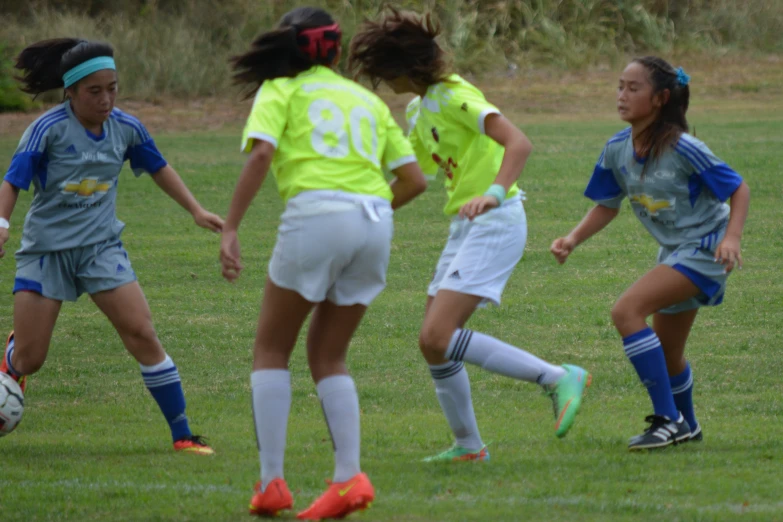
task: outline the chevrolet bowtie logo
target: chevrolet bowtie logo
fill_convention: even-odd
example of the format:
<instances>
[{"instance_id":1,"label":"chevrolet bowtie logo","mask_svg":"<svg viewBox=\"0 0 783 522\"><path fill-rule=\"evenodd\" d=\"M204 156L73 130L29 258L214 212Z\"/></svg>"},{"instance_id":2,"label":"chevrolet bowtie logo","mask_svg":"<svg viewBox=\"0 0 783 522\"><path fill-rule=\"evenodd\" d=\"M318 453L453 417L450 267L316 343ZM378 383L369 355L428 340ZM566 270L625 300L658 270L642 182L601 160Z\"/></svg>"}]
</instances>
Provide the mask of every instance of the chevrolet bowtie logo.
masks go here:
<instances>
[{"instance_id":1,"label":"chevrolet bowtie logo","mask_svg":"<svg viewBox=\"0 0 783 522\"><path fill-rule=\"evenodd\" d=\"M109 191L111 187L111 183L100 183L95 179L84 179L77 183L66 183L62 190L65 193L74 193L83 197L88 197L96 193L104 193Z\"/></svg>"}]
</instances>

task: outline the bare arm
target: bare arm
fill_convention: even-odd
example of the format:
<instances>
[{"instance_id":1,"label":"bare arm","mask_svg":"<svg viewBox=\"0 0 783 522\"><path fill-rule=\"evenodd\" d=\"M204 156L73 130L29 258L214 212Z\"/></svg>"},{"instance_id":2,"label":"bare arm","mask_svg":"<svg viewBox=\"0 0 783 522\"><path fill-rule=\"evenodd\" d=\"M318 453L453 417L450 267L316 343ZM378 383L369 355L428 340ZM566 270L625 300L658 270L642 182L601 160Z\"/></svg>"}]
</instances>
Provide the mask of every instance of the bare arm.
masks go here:
<instances>
[{"instance_id":1,"label":"bare arm","mask_svg":"<svg viewBox=\"0 0 783 522\"><path fill-rule=\"evenodd\" d=\"M418 163L414 162L400 166L391 172L395 175L395 179L391 181L390 185L393 195L393 199L391 203L393 209L399 208L407 203L425 191L427 187L427 181Z\"/></svg>"},{"instance_id":2,"label":"bare arm","mask_svg":"<svg viewBox=\"0 0 783 522\"><path fill-rule=\"evenodd\" d=\"M2 181L0 185L0 218L10 221L11 216L18 198L19 189L6 181ZM0 227L0 259L5 255L4 244L9 240L9 229L7 228Z\"/></svg>"},{"instance_id":3,"label":"bare arm","mask_svg":"<svg viewBox=\"0 0 783 522\"><path fill-rule=\"evenodd\" d=\"M533 149L533 145L525 134L502 115L496 114L491 114L486 117L485 124L486 135L504 147L505 151L499 171L493 183L501 185L507 190L518 180Z\"/></svg>"},{"instance_id":4,"label":"bare arm","mask_svg":"<svg viewBox=\"0 0 783 522\"><path fill-rule=\"evenodd\" d=\"M485 120L485 134L504 147L505 151L498 173L493 184L501 185L507 192L518 179L533 148L532 144L525 134L501 114L489 114ZM460 209L460 215L471 219L501 204L494 196L486 196L482 195L473 199Z\"/></svg>"},{"instance_id":5,"label":"bare arm","mask_svg":"<svg viewBox=\"0 0 783 522\"><path fill-rule=\"evenodd\" d=\"M264 181L268 173L275 151L274 146L266 141L255 140L250 155L241 172L237 183L223 230L220 255L223 277L232 282L238 278L242 269L240 247L237 235L237 231L246 212Z\"/></svg>"},{"instance_id":6,"label":"bare arm","mask_svg":"<svg viewBox=\"0 0 783 522\"><path fill-rule=\"evenodd\" d=\"M587 213L583 219L566 237L557 239L551 244L550 251L561 265L564 263L575 248L607 226L619 213L619 209L606 207L599 204L594 207Z\"/></svg>"},{"instance_id":7,"label":"bare arm","mask_svg":"<svg viewBox=\"0 0 783 522\"><path fill-rule=\"evenodd\" d=\"M726 265L726 272L730 272L736 266L742 267L742 263L740 243L742 234L749 209L750 191L749 187L744 180L732 195L730 199L731 210L726 232L724 238L718 246L715 253L716 261Z\"/></svg>"},{"instance_id":8,"label":"bare arm","mask_svg":"<svg viewBox=\"0 0 783 522\"><path fill-rule=\"evenodd\" d=\"M222 229L223 221L220 217L204 210L192 194L176 171L170 165L166 165L151 176L155 182L164 192L192 215L197 225L218 232Z\"/></svg>"}]
</instances>

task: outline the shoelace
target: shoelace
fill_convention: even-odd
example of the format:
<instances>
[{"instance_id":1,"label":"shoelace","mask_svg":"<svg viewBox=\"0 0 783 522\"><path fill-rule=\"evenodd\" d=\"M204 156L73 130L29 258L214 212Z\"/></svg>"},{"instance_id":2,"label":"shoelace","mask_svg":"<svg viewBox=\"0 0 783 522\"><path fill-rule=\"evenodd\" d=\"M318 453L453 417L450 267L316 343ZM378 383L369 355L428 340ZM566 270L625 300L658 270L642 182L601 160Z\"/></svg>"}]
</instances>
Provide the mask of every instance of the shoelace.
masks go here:
<instances>
[{"instance_id":1,"label":"shoelace","mask_svg":"<svg viewBox=\"0 0 783 522\"><path fill-rule=\"evenodd\" d=\"M203 446L208 446L207 438L199 435L192 435L179 440L184 441L189 441L195 444Z\"/></svg>"},{"instance_id":2,"label":"shoelace","mask_svg":"<svg viewBox=\"0 0 783 522\"><path fill-rule=\"evenodd\" d=\"M649 433L654 431L663 426L674 421L670 421L666 418L662 416L656 415L648 415L644 420L652 425L644 432Z\"/></svg>"}]
</instances>

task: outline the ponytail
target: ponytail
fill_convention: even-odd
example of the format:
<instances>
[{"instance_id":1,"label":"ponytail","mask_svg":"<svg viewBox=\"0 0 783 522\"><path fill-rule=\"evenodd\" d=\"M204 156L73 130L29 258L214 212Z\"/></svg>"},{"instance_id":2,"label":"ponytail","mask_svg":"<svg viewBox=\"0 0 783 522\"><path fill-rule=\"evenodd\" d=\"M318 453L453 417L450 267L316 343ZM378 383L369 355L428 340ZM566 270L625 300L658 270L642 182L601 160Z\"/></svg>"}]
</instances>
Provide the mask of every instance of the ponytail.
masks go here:
<instances>
[{"instance_id":1,"label":"ponytail","mask_svg":"<svg viewBox=\"0 0 783 522\"><path fill-rule=\"evenodd\" d=\"M281 77L293 77L315 65L331 65L337 55L341 37L341 32L339 26L326 11L317 8L305 7L290 11L280 21L277 28L262 34L253 41L249 50L243 54L230 58L234 71L233 82L240 85L251 84L252 88L245 95L250 98L265 81Z\"/></svg>"},{"instance_id":2,"label":"ponytail","mask_svg":"<svg viewBox=\"0 0 783 522\"><path fill-rule=\"evenodd\" d=\"M63 75L73 68L91 59L99 57L113 57L114 53L112 48L109 44L101 42L91 42L86 40L71 38L60 38L41 41L33 44L24 49L16 58L15 68L24 72L21 76L15 78L22 83L22 91L36 96L47 91L64 87Z\"/></svg>"},{"instance_id":3,"label":"ponytail","mask_svg":"<svg viewBox=\"0 0 783 522\"><path fill-rule=\"evenodd\" d=\"M657 118L638 137L641 152L647 157L658 158L670 147L676 144L682 134L688 132L688 124L686 114L689 104L689 86L690 78L681 67L676 69L666 61L653 55L633 60L647 69L655 96L666 90L670 91L668 98L661 108Z\"/></svg>"}]
</instances>

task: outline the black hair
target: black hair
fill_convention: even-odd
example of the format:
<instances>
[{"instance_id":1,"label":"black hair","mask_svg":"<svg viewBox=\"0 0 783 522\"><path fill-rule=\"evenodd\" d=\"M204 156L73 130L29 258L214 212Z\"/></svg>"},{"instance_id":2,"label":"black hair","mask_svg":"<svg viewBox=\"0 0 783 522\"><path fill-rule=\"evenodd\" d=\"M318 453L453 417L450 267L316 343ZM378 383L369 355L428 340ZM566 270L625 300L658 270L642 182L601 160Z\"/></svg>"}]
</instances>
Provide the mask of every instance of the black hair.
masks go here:
<instances>
[{"instance_id":1,"label":"black hair","mask_svg":"<svg viewBox=\"0 0 783 522\"><path fill-rule=\"evenodd\" d=\"M653 88L653 95L659 95L668 89L669 97L661 107L658 116L637 138L641 155L647 157L658 158L667 149L677 143L681 135L689 130L686 115L689 103L689 87L686 80L681 82L681 70L677 70L669 63L661 58L654 56L646 56L632 61L643 66L648 72L650 82Z\"/></svg>"},{"instance_id":2,"label":"black hair","mask_svg":"<svg viewBox=\"0 0 783 522\"><path fill-rule=\"evenodd\" d=\"M251 97L264 81L282 77L292 77L316 65L331 65L336 56L341 37L341 32L332 16L323 9L311 7L302 7L293 10L284 15L275 29L261 34L253 41L249 50L243 54L230 58L234 72L233 79L235 84L251 84L252 88L246 93L246 97ZM316 28L325 28L322 32L307 31Z\"/></svg>"},{"instance_id":3,"label":"black hair","mask_svg":"<svg viewBox=\"0 0 783 522\"><path fill-rule=\"evenodd\" d=\"M417 84L428 86L447 80L449 65L446 53L436 40L441 33L441 27L433 18L431 14L418 15L412 12L401 11L389 5L378 21L365 20L351 41L348 66L354 73L356 77L366 76L375 89L382 80L393 80L399 77L407 77Z\"/></svg>"},{"instance_id":4,"label":"black hair","mask_svg":"<svg viewBox=\"0 0 783 522\"><path fill-rule=\"evenodd\" d=\"M22 91L36 96L50 90L64 87L63 76L70 69L93 58L100 57L114 57L113 48L106 42L96 42L72 38L60 38L36 42L20 52L16 59L15 68L23 71L23 75L15 78L22 83Z\"/></svg>"}]
</instances>

